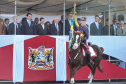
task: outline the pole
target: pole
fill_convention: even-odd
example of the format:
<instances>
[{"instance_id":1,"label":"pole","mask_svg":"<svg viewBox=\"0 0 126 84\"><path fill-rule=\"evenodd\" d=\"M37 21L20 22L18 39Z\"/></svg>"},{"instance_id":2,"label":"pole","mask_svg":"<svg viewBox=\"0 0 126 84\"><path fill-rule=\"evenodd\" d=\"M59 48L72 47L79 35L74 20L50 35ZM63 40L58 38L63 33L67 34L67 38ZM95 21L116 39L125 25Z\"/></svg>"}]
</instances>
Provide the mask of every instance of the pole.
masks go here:
<instances>
[{"instance_id":1,"label":"pole","mask_svg":"<svg viewBox=\"0 0 126 84\"><path fill-rule=\"evenodd\" d=\"M64 16L63 21L63 35L65 35L65 6L66 0L64 0L64 6L63 11L64 9L63 16Z\"/></svg>"},{"instance_id":2,"label":"pole","mask_svg":"<svg viewBox=\"0 0 126 84\"><path fill-rule=\"evenodd\" d=\"M15 1L15 36L16 34L16 0Z\"/></svg>"},{"instance_id":3,"label":"pole","mask_svg":"<svg viewBox=\"0 0 126 84\"><path fill-rule=\"evenodd\" d=\"M109 36L110 34L110 0L108 0L109 6ZM111 60L109 55L109 57L109 63ZM109 82L111 82L111 79L109 79Z\"/></svg>"},{"instance_id":4,"label":"pole","mask_svg":"<svg viewBox=\"0 0 126 84\"><path fill-rule=\"evenodd\" d=\"M110 34L110 0L108 0L109 4L109 36Z\"/></svg>"},{"instance_id":5,"label":"pole","mask_svg":"<svg viewBox=\"0 0 126 84\"><path fill-rule=\"evenodd\" d=\"M104 27L106 25L105 14L105 10L104 13Z\"/></svg>"}]
</instances>

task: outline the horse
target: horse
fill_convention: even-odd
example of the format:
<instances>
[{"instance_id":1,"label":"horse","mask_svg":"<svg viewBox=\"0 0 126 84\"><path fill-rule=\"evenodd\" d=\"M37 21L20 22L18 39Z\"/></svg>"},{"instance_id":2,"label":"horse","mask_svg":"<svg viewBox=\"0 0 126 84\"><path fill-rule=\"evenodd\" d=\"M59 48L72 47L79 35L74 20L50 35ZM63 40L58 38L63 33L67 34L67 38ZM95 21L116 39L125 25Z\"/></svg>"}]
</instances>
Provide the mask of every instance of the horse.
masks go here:
<instances>
[{"instance_id":1,"label":"horse","mask_svg":"<svg viewBox=\"0 0 126 84\"><path fill-rule=\"evenodd\" d=\"M104 54L103 53L104 49L101 47L99 47L96 45L91 44L93 45L89 45L93 48L97 55L97 57L93 57L91 58L94 63L95 64L91 66L89 61L87 61L87 58L84 58L82 52L81 40L82 32L78 31L74 31L74 34L73 39L74 37L72 44L72 45L70 49L69 56L69 61L70 75L70 80L69 84L73 84L75 83L74 78L74 76L77 70L78 70L82 67L87 65L91 70L91 71L88 77L89 81L88 84L91 84L93 79L94 74L95 74L96 69L97 67L99 71L103 73L103 70L101 66L100 62ZM85 55L86 57L86 54Z\"/></svg>"}]
</instances>

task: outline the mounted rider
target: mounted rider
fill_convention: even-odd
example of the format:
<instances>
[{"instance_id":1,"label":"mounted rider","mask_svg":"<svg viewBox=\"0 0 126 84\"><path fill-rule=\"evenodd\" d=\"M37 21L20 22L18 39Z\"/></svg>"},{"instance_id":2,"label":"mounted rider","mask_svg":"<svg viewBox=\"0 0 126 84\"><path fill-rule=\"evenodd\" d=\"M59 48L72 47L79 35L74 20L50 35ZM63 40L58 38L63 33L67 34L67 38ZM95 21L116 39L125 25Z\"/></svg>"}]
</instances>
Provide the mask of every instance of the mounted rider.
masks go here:
<instances>
[{"instance_id":1,"label":"mounted rider","mask_svg":"<svg viewBox=\"0 0 126 84\"><path fill-rule=\"evenodd\" d=\"M82 17L81 20L81 26L79 26L78 31L79 31L83 32L84 36L81 36L81 45L82 47L86 46L87 56L86 57L89 62L90 62L90 65L94 65L94 63L91 59L91 57L88 44L87 41L89 37L89 30L87 26L86 25L87 18L86 17Z\"/></svg>"}]
</instances>

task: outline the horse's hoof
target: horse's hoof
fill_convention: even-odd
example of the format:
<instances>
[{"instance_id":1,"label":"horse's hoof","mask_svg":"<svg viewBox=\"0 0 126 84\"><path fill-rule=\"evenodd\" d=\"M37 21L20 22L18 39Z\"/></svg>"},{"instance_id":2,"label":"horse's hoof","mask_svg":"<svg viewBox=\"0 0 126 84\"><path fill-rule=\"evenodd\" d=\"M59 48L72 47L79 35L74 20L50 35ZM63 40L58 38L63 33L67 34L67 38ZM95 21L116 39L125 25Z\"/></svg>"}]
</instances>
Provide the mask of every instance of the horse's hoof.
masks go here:
<instances>
[{"instance_id":1,"label":"horse's hoof","mask_svg":"<svg viewBox=\"0 0 126 84\"><path fill-rule=\"evenodd\" d=\"M89 80L91 77L88 77Z\"/></svg>"}]
</instances>

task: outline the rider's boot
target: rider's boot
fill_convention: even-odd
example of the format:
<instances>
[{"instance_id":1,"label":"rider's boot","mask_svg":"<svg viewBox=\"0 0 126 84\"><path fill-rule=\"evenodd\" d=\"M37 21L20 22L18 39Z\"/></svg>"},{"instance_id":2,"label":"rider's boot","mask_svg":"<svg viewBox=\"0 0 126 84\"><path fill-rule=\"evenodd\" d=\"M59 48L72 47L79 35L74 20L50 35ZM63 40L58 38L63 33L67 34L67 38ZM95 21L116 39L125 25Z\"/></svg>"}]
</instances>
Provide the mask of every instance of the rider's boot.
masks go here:
<instances>
[{"instance_id":1,"label":"rider's boot","mask_svg":"<svg viewBox=\"0 0 126 84\"><path fill-rule=\"evenodd\" d=\"M91 55L89 54L87 54L88 61L89 61L91 66L95 65L94 64L94 63L91 58Z\"/></svg>"}]
</instances>

